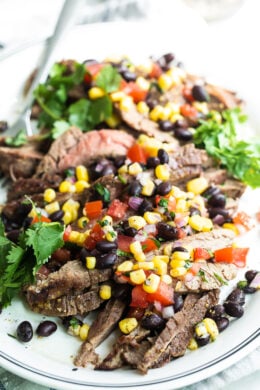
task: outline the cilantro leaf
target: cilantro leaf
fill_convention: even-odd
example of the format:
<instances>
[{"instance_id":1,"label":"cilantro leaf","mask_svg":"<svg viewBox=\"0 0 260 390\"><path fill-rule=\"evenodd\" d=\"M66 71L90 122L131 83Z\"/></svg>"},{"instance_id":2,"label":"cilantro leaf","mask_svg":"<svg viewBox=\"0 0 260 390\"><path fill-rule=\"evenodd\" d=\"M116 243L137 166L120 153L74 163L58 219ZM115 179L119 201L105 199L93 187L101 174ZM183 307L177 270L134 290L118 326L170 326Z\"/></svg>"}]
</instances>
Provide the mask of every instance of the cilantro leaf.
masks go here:
<instances>
[{"instance_id":1,"label":"cilantro leaf","mask_svg":"<svg viewBox=\"0 0 260 390\"><path fill-rule=\"evenodd\" d=\"M91 104L89 100L83 98L70 105L68 109L68 115L69 113L68 119L70 123L71 124L76 126L84 130L86 129L88 118L90 108L90 104Z\"/></svg>"},{"instance_id":2,"label":"cilantro leaf","mask_svg":"<svg viewBox=\"0 0 260 390\"><path fill-rule=\"evenodd\" d=\"M97 86L103 89L106 93L110 93L115 91L119 89L119 86L122 78L121 76L115 68L111 65L105 65L100 71L96 78L95 82Z\"/></svg>"},{"instance_id":3,"label":"cilantro leaf","mask_svg":"<svg viewBox=\"0 0 260 390\"><path fill-rule=\"evenodd\" d=\"M71 125L67 122L63 120L59 120L61 121L55 121L53 125L55 125L54 126L51 131L51 134L53 139L57 139L60 136L65 132L67 131L70 126Z\"/></svg>"},{"instance_id":4,"label":"cilantro leaf","mask_svg":"<svg viewBox=\"0 0 260 390\"><path fill-rule=\"evenodd\" d=\"M92 129L98 124L104 121L109 118L112 114L112 103L109 97L108 96L104 96L104 97L92 101L89 110L89 115L88 120L87 129Z\"/></svg>"},{"instance_id":5,"label":"cilantro leaf","mask_svg":"<svg viewBox=\"0 0 260 390\"><path fill-rule=\"evenodd\" d=\"M110 194L109 190L100 183L97 183L94 185L94 189L100 194L98 195L101 195L105 203L106 202L110 202Z\"/></svg>"},{"instance_id":6,"label":"cilantro leaf","mask_svg":"<svg viewBox=\"0 0 260 390\"><path fill-rule=\"evenodd\" d=\"M26 130L25 129L21 129L15 136L11 137L6 137L5 140L5 144L9 146L18 147L24 145L28 142Z\"/></svg>"},{"instance_id":7,"label":"cilantro leaf","mask_svg":"<svg viewBox=\"0 0 260 390\"><path fill-rule=\"evenodd\" d=\"M228 285L227 281L220 276L219 274L215 273L214 272L214 277L223 285Z\"/></svg>"}]
</instances>

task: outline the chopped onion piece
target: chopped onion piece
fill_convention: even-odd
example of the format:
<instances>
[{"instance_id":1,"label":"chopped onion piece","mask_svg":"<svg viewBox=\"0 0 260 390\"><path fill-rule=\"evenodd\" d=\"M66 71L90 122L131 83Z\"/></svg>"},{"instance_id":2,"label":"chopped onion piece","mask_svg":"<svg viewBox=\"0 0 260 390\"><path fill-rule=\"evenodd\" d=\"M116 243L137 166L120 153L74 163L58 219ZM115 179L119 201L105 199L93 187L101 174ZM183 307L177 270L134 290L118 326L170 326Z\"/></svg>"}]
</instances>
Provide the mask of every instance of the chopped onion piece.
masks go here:
<instances>
[{"instance_id":1,"label":"chopped onion piece","mask_svg":"<svg viewBox=\"0 0 260 390\"><path fill-rule=\"evenodd\" d=\"M164 319L168 319L172 317L174 317L172 316L176 313L174 313L174 309L173 305L171 305L169 306L163 307L162 312L162 316Z\"/></svg>"},{"instance_id":2,"label":"chopped onion piece","mask_svg":"<svg viewBox=\"0 0 260 390\"><path fill-rule=\"evenodd\" d=\"M134 210L138 210L139 207L143 201L143 199L138 197L130 197L128 203L129 206Z\"/></svg>"},{"instance_id":3,"label":"chopped onion piece","mask_svg":"<svg viewBox=\"0 0 260 390\"><path fill-rule=\"evenodd\" d=\"M250 283L249 286L253 288L260 289L260 272L258 272L254 278Z\"/></svg>"},{"instance_id":4,"label":"chopped onion piece","mask_svg":"<svg viewBox=\"0 0 260 390\"><path fill-rule=\"evenodd\" d=\"M157 231L156 226L155 224L148 224L146 225L145 225L143 229L148 235L150 234L154 235L152 234L156 234Z\"/></svg>"}]
</instances>

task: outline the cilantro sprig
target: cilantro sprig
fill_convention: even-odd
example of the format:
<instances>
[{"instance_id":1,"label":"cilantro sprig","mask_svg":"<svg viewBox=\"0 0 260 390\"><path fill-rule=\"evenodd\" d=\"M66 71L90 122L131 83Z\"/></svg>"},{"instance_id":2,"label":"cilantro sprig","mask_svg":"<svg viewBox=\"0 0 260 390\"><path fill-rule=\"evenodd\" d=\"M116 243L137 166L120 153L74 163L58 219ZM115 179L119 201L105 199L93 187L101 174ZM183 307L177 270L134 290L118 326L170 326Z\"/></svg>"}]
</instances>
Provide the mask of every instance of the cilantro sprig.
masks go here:
<instances>
[{"instance_id":1,"label":"cilantro sprig","mask_svg":"<svg viewBox=\"0 0 260 390\"><path fill-rule=\"evenodd\" d=\"M0 303L2 307L9 306L13 298L20 290L25 285L33 282L36 274L40 267L47 262L51 254L57 249L64 245L63 237L64 228L61 224L54 222L48 223L42 222L36 223L32 225L20 234L18 244L15 244L6 237L4 231L4 224L0 218L0 298Z\"/></svg>"},{"instance_id":2,"label":"cilantro sprig","mask_svg":"<svg viewBox=\"0 0 260 390\"><path fill-rule=\"evenodd\" d=\"M204 121L196 128L194 136L194 143L198 146L206 149L207 153L214 158L222 166L226 168L231 175L253 188L260 187L260 141L253 143L238 139L238 129L241 124L245 122L246 118L239 108L229 109L222 112L223 121L220 125L216 120L210 118Z\"/></svg>"}]
</instances>

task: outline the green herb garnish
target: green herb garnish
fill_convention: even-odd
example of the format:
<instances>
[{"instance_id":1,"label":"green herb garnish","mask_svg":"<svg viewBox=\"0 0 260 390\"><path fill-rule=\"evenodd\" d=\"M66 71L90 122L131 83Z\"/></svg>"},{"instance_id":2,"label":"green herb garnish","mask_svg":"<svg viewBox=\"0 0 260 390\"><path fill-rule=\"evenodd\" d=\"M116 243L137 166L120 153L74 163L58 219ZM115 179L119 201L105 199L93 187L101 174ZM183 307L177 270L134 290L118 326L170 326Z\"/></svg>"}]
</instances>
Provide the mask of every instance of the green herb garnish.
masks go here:
<instances>
[{"instance_id":1,"label":"green herb garnish","mask_svg":"<svg viewBox=\"0 0 260 390\"><path fill-rule=\"evenodd\" d=\"M100 183L98 183L94 185L94 188L96 192L98 192L99 195L101 195L105 203L106 202L110 202L110 194L109 190Z\"/></svg>"},{"instance_id":2,"label":"green herb garnish","mask_svg":"<svg viewBox=\"0 0 260 390\"><path fill-rule=\"evenodd\" d=\"M227 281L222 278L219 274L215 273L214 272L214 277L223 285L228 285Z\"/></svg>"},{"instance_id":3,"label":"green herb garnish","mask_svg":"<svg viewBox=\"0 0 260 390\"><path fill-rule=\"evenodd\" d=\"M207 283L208 281L205 275L205 271L201 269L200 269L197 274L200 278L201 276L202 281Z\"/></svg>"},{"instance_id":4,"label":"green herb garnish","mask_svg":"<svg viewBox=\"0 0 260 390\"><path fill-rule=\"evenodd\" d=\"M19 147L26 144L28 141L26 130L22 129L16 135L12 137L6 137L5 140L5 144L9 146L15 147Z\"/></svg>"}]
</instances>

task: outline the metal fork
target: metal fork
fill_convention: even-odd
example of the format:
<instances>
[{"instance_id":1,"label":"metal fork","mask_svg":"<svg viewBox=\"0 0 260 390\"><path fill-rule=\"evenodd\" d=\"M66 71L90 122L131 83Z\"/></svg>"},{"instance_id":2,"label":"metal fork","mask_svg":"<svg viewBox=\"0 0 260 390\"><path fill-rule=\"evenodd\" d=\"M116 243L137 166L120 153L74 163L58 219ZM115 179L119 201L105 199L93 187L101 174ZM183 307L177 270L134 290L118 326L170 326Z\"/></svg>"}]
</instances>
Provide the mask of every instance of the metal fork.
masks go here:
<instances>
[{"instance_id":1,"label":"metal fork","mask_svg":"<svg viewBox=\"0 0 260 390\"><path fill-rule=\"evenodd\" d=\"M38 69L35 77L23 101L19 116L9 129L5 133L5 135L14 136L22 129L26 130L27 135L29 136L33 135L33 130L30 119L31 113L31 107L34 100L33 92L37 85L46 81L51 67L53 63L56 49L61 40L69 29L73 24L76 18L78 9L82 2L82 0L65 0L61 11L57 21L53 35L46 41L46 45L41 60L41 64Z\"/></svg>"}]
</instances>

